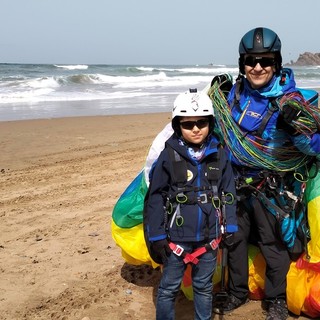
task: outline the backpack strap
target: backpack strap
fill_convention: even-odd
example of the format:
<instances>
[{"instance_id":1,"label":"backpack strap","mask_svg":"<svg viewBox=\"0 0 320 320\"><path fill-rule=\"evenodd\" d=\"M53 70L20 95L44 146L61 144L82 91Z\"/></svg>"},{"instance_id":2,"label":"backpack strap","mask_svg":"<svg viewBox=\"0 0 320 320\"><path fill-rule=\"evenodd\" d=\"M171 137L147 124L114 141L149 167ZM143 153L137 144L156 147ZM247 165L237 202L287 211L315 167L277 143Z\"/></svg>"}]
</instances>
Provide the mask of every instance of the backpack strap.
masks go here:
<instances>
[{"instance_id":1,"label":"backpack strap","mask_svg":"<svg viewBox=\"0 0 320 320\"><path fill-rule=\"evenodd\" d=\"M168 150L172 166L172 179L175 184L177 184L178 188L181 188L186 184L187 180L187 164L186 160L181 157L179 153L175 150L168 144L166 144L166 146Z\"/></svg>"},{"instance_id":2,"label":"backpack strap","mask_svg":"<svg viewBox=\"0 0 320 320\"><path fill-rule=\"evenodd\" d=\"M187 181L187 161L175 150L168 144L166 145L171 163L172 172L171 172L173 184L175 184L178 188L178 192L184 192ZM222 173L219 165L222 149L218 148L216 153L211 155L209 160L206 165L207 177L210 183L210 187L202 187L194 188L195 192L203 190L203 191L211 189L212 193L213 200L219 203L218 182L221 178Z\"/></svg>"},{"instance_id":3,"label":"backpack strap","mask_svg":"<svg viewBox=\"0 0 320 320\"><path fill-rule=\"evenodd\" d=\"M252 133L254 135L261 137L265 129L267 124L274 113L279 110L279 107L276 101L276 98L271 98L273 99L269 99L269 103L267 113L263 118L259 127L259 128Z\"/></svg>"},{"instance_id":4,"label":"backpack strap","mask_svg":"<svg viewBox=\"0 0 320 320\"><path fill-rule=\"evenodd\" d=\"M218 148L218 149L217 153L212 156L213 159L207 164L207 175L208 179L210 182L212 190L213 196L213 204L214 202L216 207L220 207L219 203L220 203L218 191L218 182L221 178L222 174L220 166L219 167L222 148Z\"/></svg>"},{"instance_id":5,"label":"backpack strap","mask_svg":"<svg viewBox=\"0 0 320 320\"><path fill-rule=\"evenodd\" d=\"M236 85L235 83L236 88L235 89L234 98L231 104L230 108L232 111L233 107L237 107L241 114L242 111L240 107L240 94L243 88L243 76L241 75L240 74L236 80Z\"/></svg>"}]
</instances>

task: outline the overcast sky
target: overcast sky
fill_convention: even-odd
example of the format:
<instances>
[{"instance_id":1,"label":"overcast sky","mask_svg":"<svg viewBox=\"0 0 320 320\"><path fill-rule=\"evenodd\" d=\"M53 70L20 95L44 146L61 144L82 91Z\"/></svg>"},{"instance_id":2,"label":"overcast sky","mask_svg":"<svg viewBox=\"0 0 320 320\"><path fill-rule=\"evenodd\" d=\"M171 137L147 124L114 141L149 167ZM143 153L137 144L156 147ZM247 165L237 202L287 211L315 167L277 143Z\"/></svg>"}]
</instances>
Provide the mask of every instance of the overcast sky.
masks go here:
<instances>
[{"instance_id":1,"label":"overcast sky","mask_svg":"<svg viewBox=\"0 0 320 320\"><path fill-rule=\"evenodd\" d=\"M0 0L1 15L0 24L0 63L48 63L81 64L197 64L204 65L209 63L220 64L237 64L239 42L244 33L257 26L267 26L277 32L282 42L282 53L284 62L297 59L300 53L307 51L315 53L320 51L320 0L314 0L185 0L15 0Z\"/></svg>"}]
</instances>

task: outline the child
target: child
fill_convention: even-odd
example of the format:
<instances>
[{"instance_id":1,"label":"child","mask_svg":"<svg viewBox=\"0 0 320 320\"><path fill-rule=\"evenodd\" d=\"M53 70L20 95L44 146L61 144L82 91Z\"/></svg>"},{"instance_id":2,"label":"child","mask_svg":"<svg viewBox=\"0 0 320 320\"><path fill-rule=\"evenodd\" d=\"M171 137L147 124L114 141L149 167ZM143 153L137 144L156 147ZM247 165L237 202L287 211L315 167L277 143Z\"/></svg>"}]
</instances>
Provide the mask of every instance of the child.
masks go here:
<instances>
[{"instance_id":1,"label":"child","mask_svg":"<svg viewBox=\"0 0 320 320\"><path fill-rule=\"evenodd\" d=\"M175 315L174 304L181 285L183 276L187 263L192 263L192 273L195 319L211 319L212 311L212 279L216 264L217 249L223 232L232 233L237 231L236 217L235 188L234 178L231 165L213 132L214 122L214 116L211 99L204 93L198 93L196 89L181 94L175 99L172 115L172 125L174 132L167 142L152 170L149 188L145 203L144 223L146 236L150 244L150 254L155 261L163 264L163 272L158 291L156 310L156 320L174 319Z\"/></svg>"}]
</instances>

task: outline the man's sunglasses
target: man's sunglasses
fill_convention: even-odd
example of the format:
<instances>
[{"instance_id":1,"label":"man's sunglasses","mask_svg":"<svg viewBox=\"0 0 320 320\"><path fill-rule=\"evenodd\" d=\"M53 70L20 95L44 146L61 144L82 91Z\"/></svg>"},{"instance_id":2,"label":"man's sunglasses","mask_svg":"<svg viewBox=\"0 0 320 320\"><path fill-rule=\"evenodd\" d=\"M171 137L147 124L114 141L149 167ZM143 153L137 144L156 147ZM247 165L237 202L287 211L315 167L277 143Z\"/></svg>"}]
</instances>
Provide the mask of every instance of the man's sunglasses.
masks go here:
<instances>
[{"instance_id":1,"label":"man's sunglasses","mask_svg":"<svg viewBox=\"0 0 320 320\"><path fill-rule=\"evenodd\" d=\"M195 126L200 129L204 128L208 125L209 121L208 119L200 119L196 121L186 121L180 122L181 127L184 129L188 130L192 130L194 127Z\"/></svg>"},{"instance_id":2,"label":"man's sunglasses","mask_svg":"<svg viewBox=\"0 0 320 320\"><path fill-rule=\"evenodd\" d=\"M255 67L258 62L262 68L273 66L275 65L275 59L270 57L263 57L251 56L247 56L244 61L244 64L251 67Z\"/></svg>"}]
</instances>

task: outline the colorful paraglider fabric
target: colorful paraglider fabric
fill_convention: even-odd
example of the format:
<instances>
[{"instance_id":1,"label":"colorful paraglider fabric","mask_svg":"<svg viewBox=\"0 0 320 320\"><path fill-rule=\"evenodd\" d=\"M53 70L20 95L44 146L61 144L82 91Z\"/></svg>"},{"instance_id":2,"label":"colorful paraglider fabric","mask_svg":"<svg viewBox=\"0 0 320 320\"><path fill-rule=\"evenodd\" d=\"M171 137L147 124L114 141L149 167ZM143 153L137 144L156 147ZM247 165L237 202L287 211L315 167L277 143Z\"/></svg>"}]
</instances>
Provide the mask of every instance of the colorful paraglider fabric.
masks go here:
<instances>
[{"instance_id":1,"label":"colorful paraglider fabric","mask_svg":"<svg viewBox=\"0 0 320 320\"><path fill-rule=\"evenodd\" d=\"M159 266L151 258L148 252L145 242L143 230L143 212L144 198L148 189L149 179L149 174L153 164L156 160L163 149L165 142L173 133L170 122L157 136L154 140L149 150L149 151L144 169L139 173L126 189L117 202L113 210L112 217L111 228L112 236L115 242L121 249L122 255L126 262L133 265L148 264L154 267Z\"/></svg>"},{"instance_id":2,"label":"colorful paraglider fabric","mask_svg":"<svg viewBox=\"0 0 320 320\"><path fill-rule=\"evenodd\" d=\"M144 197L147 191L147 186L144 177L144 172L141 171L120 197L115 206L113 211L111 224L112 236L117 245L121 248L123 258L129 263L134 265L145 264L153 264L145 244L142 224L143 214L143 209Z\"/></svg>"},{"instance_id":3,"label":"colorful paraglider fabric","mask_svg":"<svg viewBox=\"0 0 320 320\"><path fill-rule=\"evenodd\" d=\"M306 199L308 206L308 219L310 230L312 240L308 244L308 253L310 257L308 262L311 264L315 264L320 266L320 217L319 219L320 211L320 171L316 172L318 169L315 164L310 171L310 175L312 178L316 174L315 178L311 179L307 182L306 193Z\"/></svg>"},{"instance_id":4,"label":"colorful paraglider fabric","mask_svg":"<svg viewBox=\"0 0 320 320\"><path fill-rule=\"evenodd\" d=\"M144 168L145 180L149 186L149 174L152 167L154 163L157 159L162 150L164 149L165 143L170 137L173 133L173 131L171 123L168 123L161 132L157 135L152 144L149 150Z\"/></svg>"},{"instance_id":5,"label":"colorful paraglider fabric","mask_svg":"<svg viewBox=\"0 0 320 320\"><path fill-rule=\"evenodd\" d=\"M314 318L320 318L320 273L309 269L300 269L297 267L297 263L292 263L289 271L287 277L287 300L288 308L293 314L299 315L302 313Z\"/></svg>"},{"instance_id":6,"label":"colorful paraglider fabric","mask_svg":"<svg viewBox=\"0 0 320 320\"><path fill-rule=\"evenodd\" d=\"M298 316L302 313L314 318L320 318L320 213L320 172L315 164L310 172L310 177L316 177L308 180L306 188L306 197L308 216L308 221L311 235L311 239L308 244L308 252L300 257L297 262L291 264L287 277L287 301L289 310Z\"/></svg>"},{"instance_id":7,"label":"colorful paraglider fabric","mask_svg":"<svg viewBox=\"0 0 320 320\"><path fill-rule=\"evenodd\" d=\"M249 298L253 300L260 300L264 298L264 278L266 266L264 258L258 248L252 245L249 245L249 249L248 253L249 257L249 276L248 285L250 293L249 294Z\"/></svg>"}]
</instances>

